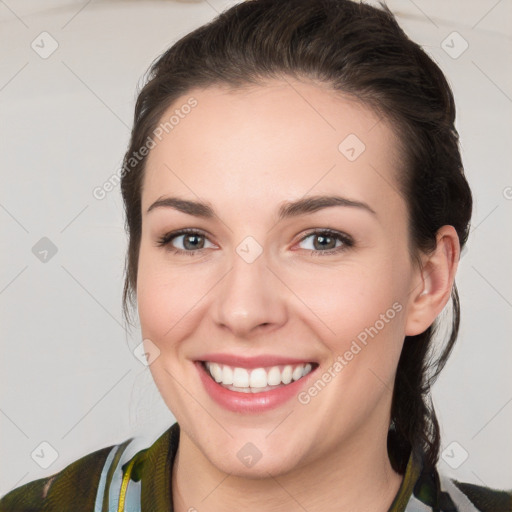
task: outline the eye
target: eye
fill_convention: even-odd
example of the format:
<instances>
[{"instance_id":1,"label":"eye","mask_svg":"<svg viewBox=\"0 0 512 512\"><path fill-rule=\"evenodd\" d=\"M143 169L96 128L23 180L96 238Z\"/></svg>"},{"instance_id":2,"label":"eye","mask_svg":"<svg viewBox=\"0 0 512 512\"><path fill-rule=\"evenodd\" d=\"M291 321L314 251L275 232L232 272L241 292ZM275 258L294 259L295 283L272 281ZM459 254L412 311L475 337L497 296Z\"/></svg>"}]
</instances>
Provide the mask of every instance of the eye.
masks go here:
<instances>
[{"instance_id":1,"label":"eye","mask_svg":"<svg viewBox=\"0 0 512 512\"><path fill-rule=\"evenodd\" d=\"M310 247L304 249L310 251L312 256L317 255L322 256L338 254L354 246L354 241L350 236L340 232L328 229L320 229L311 231L300 240L301 243L311 238L313 243L309 243ZM156 243L158 247L165 247L175 254L181 254L194 255L205 248L205 241L208 240L205 233L194 229L183 229L178 231L169 233L158 239ZM180 239L183 249L175 247L174 242Z\"/></svg>"},{"instance_id":2,"label":"eye","mask_svg":"<svg viewBox=\"0 0 512 512\"><path fill-rule=\"evenodd\" d=\"M204 244L207 239L205 234L200 231L191 229L183 229L178 231L167 234L157 240L157 246L162 247L166 247L175 254L182 254L193 255L204 248ZM179 239L184 249L180 249L175 247L172 242Z\"/></svg>"},{"instance_id":3,"label":"eye","mask_svg":"<svg viewBox=\"0 0 512 512\"><path fill-rule=\"evenodd\" d=\"M318 255L322 256L338 254L354 246L354 241L350 236L340 232L328 229L321 230L315 230L310 232L300 240L303 242L311 238L313 243L308 243L309 247L305 250L310 250L312 256Z\"/></svg>"}]
</instances>

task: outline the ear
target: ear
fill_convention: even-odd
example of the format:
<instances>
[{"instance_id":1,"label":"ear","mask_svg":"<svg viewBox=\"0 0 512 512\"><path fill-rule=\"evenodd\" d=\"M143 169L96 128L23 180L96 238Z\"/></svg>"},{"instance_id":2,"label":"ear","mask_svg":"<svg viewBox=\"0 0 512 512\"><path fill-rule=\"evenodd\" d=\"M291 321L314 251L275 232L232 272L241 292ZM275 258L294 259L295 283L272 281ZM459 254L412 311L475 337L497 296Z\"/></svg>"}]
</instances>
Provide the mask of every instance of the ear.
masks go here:
<instances>
[{"instance_id":1,"label":"ear","mask_svg":"<svg viewBox=\"0 0 512 512\"><path fill-rule=\"evenodd\" d=\"M417 271L417 277L415 281L415 288L411 291L405 327L405 336L413 336L422 333L430 326L441 312L450 298L460 256L460 245L457 233L453 226L445 225L439 229L436 235L436 247L434 251L422 258L422 265Z\"/></svg>"}]
</instances>

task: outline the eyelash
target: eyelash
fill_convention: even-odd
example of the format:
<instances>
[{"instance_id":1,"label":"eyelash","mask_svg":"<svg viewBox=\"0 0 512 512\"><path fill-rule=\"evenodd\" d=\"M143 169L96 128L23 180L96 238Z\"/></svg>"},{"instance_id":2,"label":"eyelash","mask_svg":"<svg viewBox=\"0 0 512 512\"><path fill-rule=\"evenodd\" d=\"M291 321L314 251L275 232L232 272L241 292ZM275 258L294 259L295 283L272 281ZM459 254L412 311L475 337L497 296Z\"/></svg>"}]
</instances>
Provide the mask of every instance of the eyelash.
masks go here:
<instances>
[{"instance_id":1,"label":"eyelash","mask_svg":"<svg viewBox=\"0 0 512 512\"><path fill-rule=\"evenodd\" d=\"M311 250L311 256L317 255L324 256L339 254L354 246L354 240L349 236L340 232L328 229L319 229L308 232L299 242L302 242L313 235L326 235L341 241L343 245L335 249L320 251ZM161 247L170 246L169 250L173 253L179 255L185 254L192 256L204 249L200 249L189 251L178 249L170 245L171 240L183 235L198 235L206 238L206 234L200 231L192 229L183 229L178 231L169 233L163 236L157 240L157 246Z\"/></svg>"}]
</instances>

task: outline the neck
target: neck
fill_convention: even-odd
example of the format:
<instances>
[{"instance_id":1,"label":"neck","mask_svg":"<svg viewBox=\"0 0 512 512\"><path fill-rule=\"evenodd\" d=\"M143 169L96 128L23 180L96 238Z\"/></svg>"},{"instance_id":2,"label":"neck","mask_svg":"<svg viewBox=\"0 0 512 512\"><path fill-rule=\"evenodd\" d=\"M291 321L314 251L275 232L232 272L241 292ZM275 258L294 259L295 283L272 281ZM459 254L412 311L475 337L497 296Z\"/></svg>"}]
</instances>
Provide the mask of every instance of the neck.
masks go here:
<instances>
[{"instance_id":1,"label":"neck","mask_svg":"<svg viewBox=\"0 0 512 512\"><path fill-rule=\"evenodd\" d=\"M377 437L360 436L349 445L345 443L307 464L283 474L260 479L249 479L223 473L209 461L181 429L180 441L172 472L172 492L175 512L224 512L228 502L231 508L253 512L264 510L270 512L324 512L332 510L339 512L387 512L404 478L392 469L387 453L385 436Z\"/></svg>"}]
</instances>

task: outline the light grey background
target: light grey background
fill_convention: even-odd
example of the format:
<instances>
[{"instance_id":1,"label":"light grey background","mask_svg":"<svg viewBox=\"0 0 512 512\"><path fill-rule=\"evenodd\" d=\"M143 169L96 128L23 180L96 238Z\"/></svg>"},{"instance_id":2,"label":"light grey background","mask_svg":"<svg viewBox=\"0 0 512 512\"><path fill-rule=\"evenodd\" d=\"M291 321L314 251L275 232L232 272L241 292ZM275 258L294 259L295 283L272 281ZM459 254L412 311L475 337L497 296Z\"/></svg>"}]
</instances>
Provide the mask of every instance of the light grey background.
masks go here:
<instances>
[{"instance_id":1,"label":"light grey background","mask_svg":"<svg viewBox=\"0 0 512 512\"><path fill-rule=\"evenodd\" d=\"M158 393L148 370L131 352L141 342L139 330L126 334L121 313L122 276L126 243L119 186L100 201L91 192L118 171L129 137L137 84L153 59L179 38L236 2L216 0L205 2L150 1L0 0L0 33L1 170L0 215L2 239L0 274L1 340L0 381L0 493L55 472L85 454L138 434L154 441L174 420ZM415 0L390 0L388 4L404 28L441 65L454 89L466 172L476 200L468 251L462 256L457 277L462 306L462 326L455 350L432 394L442 428L444 454L439 469L456 479L497 487L512 488L512 383L510 368L512 357L512 177L510 169L512 94L512 3L508 0ZM49 237L58 252L43 264L31 250L42 237ZM50 36L59 44L55 52L44 59L39 54L52 48ZM53 449L59 456L45 469L38 464L52 461Z\"/></svg>"}]
</instances>

